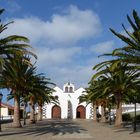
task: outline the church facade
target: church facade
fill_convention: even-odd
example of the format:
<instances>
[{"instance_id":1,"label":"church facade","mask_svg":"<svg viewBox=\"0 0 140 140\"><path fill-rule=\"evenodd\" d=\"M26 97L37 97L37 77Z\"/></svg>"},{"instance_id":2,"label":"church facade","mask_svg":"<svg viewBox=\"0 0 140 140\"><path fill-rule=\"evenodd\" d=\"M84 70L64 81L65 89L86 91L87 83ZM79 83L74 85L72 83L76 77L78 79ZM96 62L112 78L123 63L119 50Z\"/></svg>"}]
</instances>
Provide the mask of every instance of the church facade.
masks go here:
<instances>
[{"instance_id":1,"label":"church facade","mask_svg":"<svg viewBox=\"0 0 140 140\"><path fill-rule=\"evenodd\" d=\"M87 105L86 102L80 103L79 102L79 96L82 95L85 90L85 89L81 87L77 89L75 89L75 87L72 83L68 82L69 83L64 84L63 89L62 89L57 86L54 89L53 96L58 99L59 103L59 104L50 103L50 104L45 103L43 107L43 118L52 119L75 119L79 118L84 119L92 119L93 117L92 105L90 104Z\"/></svg>"}]
</instances>

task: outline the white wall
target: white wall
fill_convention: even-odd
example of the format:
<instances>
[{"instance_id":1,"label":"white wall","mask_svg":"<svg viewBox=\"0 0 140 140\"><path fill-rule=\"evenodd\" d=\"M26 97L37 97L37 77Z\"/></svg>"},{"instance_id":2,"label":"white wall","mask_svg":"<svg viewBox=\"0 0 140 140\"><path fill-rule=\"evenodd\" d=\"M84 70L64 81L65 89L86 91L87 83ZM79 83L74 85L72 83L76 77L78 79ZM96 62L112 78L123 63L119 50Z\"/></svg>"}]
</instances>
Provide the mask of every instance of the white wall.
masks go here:
<instances>
[{"instance_id":1,"label":"white wall","mask_svg":"<svg viewBox=\"0 0 140 140\"><path fill-rule=\"evenodd\" d=\"M3 108L2 106L1 111L1 116L8 116L8 108Z\"/></svg>"},{"instance_id":2,"label":"white wall","mask_svg":"<svg viewBox=\"0 0 140 140\"><path fill-rule=\"evenodd\" d=\"M70 101L72 105L72 118L75 119L76 119L76 111L78 106L81 105L83 105L86 109L86 119L91 119L92 117L92 111L91 113L92 106L91 104L87 105L86 104L85 102L80 104L79 105L79 100L78 97L83 94L84 89L82 88L80 88L72 93L66 93L58 87L56 87L54 88L55 92L54 91L53 96L58 96L59 104L60 102L59 106L61 107L61 118L64 119L68 118L68 101ZM46 104L44 107L46 108L45 117L51 119L52 117L52 107L55 105L51 103L52 104ZM63 89L65 89L64 86Z\"/></svg>"}]
</instances>

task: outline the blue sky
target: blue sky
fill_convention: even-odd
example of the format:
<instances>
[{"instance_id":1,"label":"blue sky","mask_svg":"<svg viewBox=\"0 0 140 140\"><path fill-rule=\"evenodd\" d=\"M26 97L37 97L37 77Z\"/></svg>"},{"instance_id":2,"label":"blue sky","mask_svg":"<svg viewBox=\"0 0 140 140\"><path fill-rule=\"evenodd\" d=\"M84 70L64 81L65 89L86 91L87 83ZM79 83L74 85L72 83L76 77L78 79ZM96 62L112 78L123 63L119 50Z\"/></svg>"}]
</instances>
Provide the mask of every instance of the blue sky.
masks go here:
<instances>
[{"instance_id":1,"label":"blue sky","mask_svg":"<svg viewBox=\"0 0 140 140\"><path fill-rule=\"evenodd\" d=\"M119 32L123 32L121 25L123 22L128 30L130 27L127 21L126 16L128 13L132 17L132 10L136 9L139 14L140 12L140 0L114 0L116 1L110 0L38 0L0 0L0 4L1 8L5 8L6 12L2 16L2 21L7 22L13 20L15 21L13 25L12 23L7 30L3 34L3 36L13 34L23 35L27 36L30 40L30 44L34 47L34 51L38 56L37 64L38 68L38 73L44 72L47 77L51 78L54 83L61 87L64 83L69 81L73 83L78 87L83 86L85 87L89 81L94 71L92 71L92 67L96 64L108 58L99 58L97 56L107 52L111 52L114 48L123 46L124 44L112 34L109 30L110 26L114 29Z\"/></svg>"}]
</instances>

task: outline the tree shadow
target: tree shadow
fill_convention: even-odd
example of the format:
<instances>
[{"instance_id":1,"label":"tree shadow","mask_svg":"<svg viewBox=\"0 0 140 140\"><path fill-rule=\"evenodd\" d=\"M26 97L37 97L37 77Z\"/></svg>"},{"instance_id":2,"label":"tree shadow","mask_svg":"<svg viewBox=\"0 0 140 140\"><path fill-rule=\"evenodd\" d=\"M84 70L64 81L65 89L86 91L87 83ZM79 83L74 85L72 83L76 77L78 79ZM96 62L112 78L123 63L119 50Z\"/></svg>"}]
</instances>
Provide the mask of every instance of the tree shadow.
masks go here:
<instances>
[{"instance_id":1,"label":"tree shadow","mask_svg":"<svg viewBox=\"0 0 140 140\"><path fill-rule=\"evenodd\" d=\"M44 135L48 133L49 133L54 136L54 135L58 135L61 134L61 135L77 133L77 134L80 133L86 133L87 131L87 130L81 127L77 122L73 122L72 120L44 120L44 121L36 123L37 124L28 125L22 128L12 129L14 128L7 128L6 132L4 132L0 133L0 137L3 136L17 135L21 135L21 134L25 136L29 135L36 136Z\"/></svg>"},{"instance_id":2,"label":"tree shadow","mask_svg":"<svg viewBox=\"0 0 140 140\"><path fill-rule=\"evenodd\" d=\"M136 134L136 132L138 132L140 132L140 125L137 125L136 127L136 131L135 133L133 130L134 129L132 124L126 124L124 125L120 126L122 127L112 127L112 130L116 133L128 132L130 134Z\"/></svg>"}]
</instances>

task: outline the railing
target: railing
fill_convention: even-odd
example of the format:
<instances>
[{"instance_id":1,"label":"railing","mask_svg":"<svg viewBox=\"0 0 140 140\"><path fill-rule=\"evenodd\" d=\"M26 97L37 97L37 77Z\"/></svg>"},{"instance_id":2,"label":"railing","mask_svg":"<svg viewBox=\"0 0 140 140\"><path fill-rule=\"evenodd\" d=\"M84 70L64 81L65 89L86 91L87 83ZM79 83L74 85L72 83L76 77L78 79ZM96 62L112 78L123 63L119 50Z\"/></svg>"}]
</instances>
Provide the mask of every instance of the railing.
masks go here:
<instances>
[{"instance_id":1,"label":"railing","mask_svg":"<svg viewBox=\"0 0 140 140\"><path fill-rule=\"evenodd\" d=\"M1 116L0 119L0 123L2 124L11 123L13 120L13 115L10 115L6 116Z\"/></svg>"},{"instance_id":2,"label":"railing","mask_svg":"<svg viewBox=\"0 0 140 140\"><path fill-rule=\"evenodd\" d=\"M135 111L134 108L132 109L128 109L127 111L127 109L122 112L124 113L130 113ZM137 108L136 111L140 111L140 108Z\"/></svg>"},{"instance_id":3,"label":"railing","mask_svg":"<svg viewBox=\"0 0 140 140\"><path fill-rule=\"evenodd\" d=\"M0 118L1 122L3 120L12 120L13 119L13 115L10 115L6 116L1 116Z\"/></svg>"}]
</instances>

